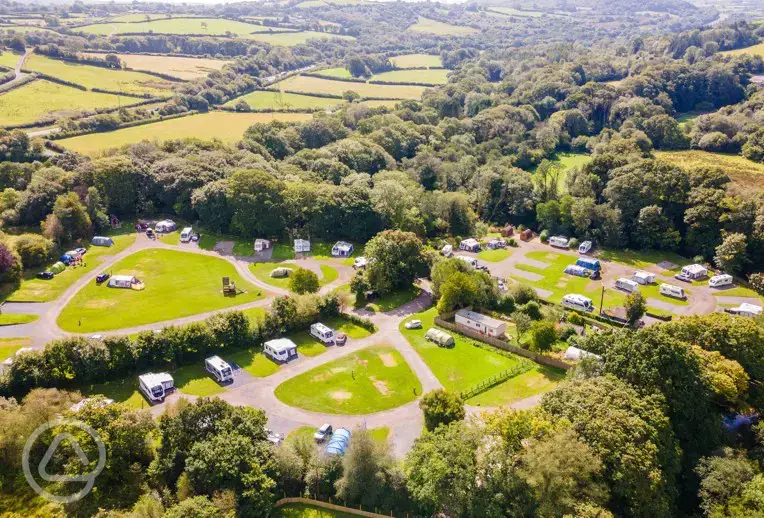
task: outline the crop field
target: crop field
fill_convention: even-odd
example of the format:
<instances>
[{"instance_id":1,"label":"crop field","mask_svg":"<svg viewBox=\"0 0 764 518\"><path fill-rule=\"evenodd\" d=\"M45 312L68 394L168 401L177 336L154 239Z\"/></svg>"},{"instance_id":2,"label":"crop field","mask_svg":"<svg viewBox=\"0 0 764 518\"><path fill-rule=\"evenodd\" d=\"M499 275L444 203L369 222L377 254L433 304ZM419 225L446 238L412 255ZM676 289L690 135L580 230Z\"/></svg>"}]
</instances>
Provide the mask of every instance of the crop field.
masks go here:
<instances>
[{"instance_id":1,"label":"crop field","mask_svg":"<svg viewBox=\"0 0 764 518\"><path fill-rule=\"evenodd\" d=\"M122 92L134 94L150 94L156 96L170 96L172 92L172 83L144 73L130 71L112 70L100 67L62 61L49 58L45 56L32 54L28 56L23 65L23 69L43 73L56 78L83 86L89 89L98 88L116 92ZM81 94L86 96L91 94ZM126 100L124 104L129 104Z\"/></svg>"},{"instance_id":2,"label":"crop field","mask_svg":"<svg viewBox=\"0 0 764 518\"><path fill-rule=\"evenodd\" d=\"M448 75L451 71L444 69L428 69L426 70L416 69L414 70L394 70L375 75L371 78L370 82L374 83L378 81L419 83L430 84L446 84Z\"/></svg>"},{"instance_id":3,"label":"crop field","mask_svg":"<svg viewBox=\"0 0 764 518\"><path fill-rule=\"evenodd\" d=\"M18 61L21 56L21 54L9 51L5 51L0 54L0 66L5 67L9 69L14 69Z\"/></svg>"},{"instance_id":4,"label":"crop field","mask_svg":"<svg viewBox=\"0 0 764 518\"><path fill-rule=\"evenodd\" d=\"M336 414L366 414L395 408L412 401L422 393L421 383L397 350L387 346L374 346L353 353L349 355L322 365L286 381L276 388L275 395L286 404L308 410Z\"/></svg>"},{"instance_id":5,"label":"crop field","mask_svg":"<svg viewBox=\"0 0 764 518\"><path fill-rule=\"evenodd\" d=\"M132 23L100 23L88 25L75 29L76 31L100 35L114 35L134 33L175 34L197 34L224 35L228 32L239 35L246 35L263 27L247 23L219 18L175 18L165 19Z\"/></svg>"},{"instance_id":6,"label":"crop field","mask_svg":"<svg viewBox=\"0 0 764 518\"><path fill-rule=\"evenodd\" d=\"M313 31L285 32L278 32L274 31L273 33L266 33L250 34L246 36L249 39L265 42L275 46L292 46L304 43L311 39L332 38L337 38L350 41L356 38L346 35L341 35L330 33Z\"/></svg>"},{"instance_id":7,"label":"crop field","mask_svg":"<svg viewBox=\"0 0 764 518\"><path fill-rule=\"evenodd\" d=\"M136 13L134 14L128 14L116 16L109 19L110 22L122 23L133 22L140 22L161 19L165 19L169 17L164 14L154 14Z\"/></svg>"},{"instance_id":8,"label":"crop field","mask_svg":"<svg viewBox=\"0 0 764 518\"><path fill-rule=\"evenodd\" d=\"M353 78L352 74L346 68L342 67L335 67L316 71L316 73L321 75L326 76L334 77L342 79L349 79Z\"/></svg>"},{"instance_id":9,"label":"crop field","mask_svg":"<svg viewBox=\"0 0 764 518\"><path fill-rule=\"evenodd\" d=\"M450 35L455 36L464 36L478 33L479 31L474 28L449 24L426 18L420 16L417 24L410 25L407 30L411 31L422 32L446 36Z\"/></svg>"},{"instance_id":10,"label":"crop field","mask_svg":"<svg viewBox=\"0 0 764 518\"><path fill-rule=\"evenodd\" d=\"M364 97L374 97L390 99L420 99L426 87L403 85L378 85L366 83L351 83L298 75L289 78L279 83L278 87L282 90L311 94L309 93L327 94L340 96L347 91L353 91Z\"/></svg>"},{"instance_id":11,"label":"crop field","mask_svg":"<svg viewBox=\"0 0 764 518\"><path fill-rule=\"evenodd\" d=\"M216 257L165 249L147 249L135 253L121 260L109 269L113 275L134 275L144 283L146 289L140 290L116 288L90 283L75 295L59 316L58 323L61 328L74 332L104 331L153 323L235 306L254 301L264 297L259 289L245 282L230 263ZM243 292L235 296L223 296L221 279L225 276L230 277Z\"/></svg>"},{"instance_id":12,"label":"crop field","mask_svg":"<svg viewBox=\"0 0 764 518\"><path fill-rule=\"evenodd\" d=\"M274 111L293 110L310 110L331 108L343 103L344 101L340 99L318 97L307 95L287 93L280 93L277 91L265 91L259 90L231 100L224 106L234 106L241 100L245 100L252 110L270 110Z\"/></svg>"},{"instance_id":13,"label":"crop field","mask_svg":"<svg viewBox=\"0 0 764 518\"><path fill-rule=\"evenodd\" d=\"M656 151L655 154L657 158L684 168L715 167L722 168L734 182L744 188L749 188L757 190L761 190L764 186L764 164L757 163L737 155L709 152L698 150L690 150L686 151Z\"/></svg>"},{"instance_id":14,"label":"crop field","mask_svg":"<svg viewBox=\"0 0 764 518\"><path fill-rule=\"evenodd\" d=\"M174 56L160 56L133 54L117 54L127 67L139 71L146 71L164 74L184 80L190 80L206 76L213 71L222 69L227 64L233 62L223 60ZM103 59L106 54L83 53L84 56L94 57Z\"/></svg>"},{"instance_id":15,"label":"crop field","mask_svg":"<svg viewBox=\"0 0 764 518\"><path fill-rule=\"evenodd\" d=\"M720 54L725 55L741 55L745 54L756 55L764 57L764 43L759 43L759 44L752 46L744 48L726 51L720 52Z\"/></svg>"},{"instance_id":16,"label":"crop field","mask_svg":"<svg viewBox=\"0 0 764 518\"><path fill-rule=\"evenodd\" d=\"M289 122L299 122L311 119L312 114L288 113L283 114L211 112L194 115L109 132L84 135L57 141L60 145L83 154L92 155L104 150L140 142L144 140L161 142L172 139L194 138L205 139L218 139L224 142L231 143L240 140L245 131L253 124L277 119Z\"/></svg>"},{"instance_id":17,"label":"crop field","mask_svg":"<svg viewBox=\"0 0 764 518\"><path fill-rule=\"evenodd\" d=\"M417 53L419 54L415 54L401 55L390 58L390 60L396 68L402 69L424 67L442 67L441 56Z\"/></svg>"}]
</instances>

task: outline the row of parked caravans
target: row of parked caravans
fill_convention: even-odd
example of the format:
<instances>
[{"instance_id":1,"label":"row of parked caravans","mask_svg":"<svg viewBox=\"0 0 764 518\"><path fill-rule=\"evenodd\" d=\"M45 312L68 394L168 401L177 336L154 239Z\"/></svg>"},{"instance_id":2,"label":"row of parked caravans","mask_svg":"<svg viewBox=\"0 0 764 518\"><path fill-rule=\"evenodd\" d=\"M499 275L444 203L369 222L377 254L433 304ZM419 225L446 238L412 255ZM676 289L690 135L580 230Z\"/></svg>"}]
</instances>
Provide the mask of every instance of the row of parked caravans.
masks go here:
<instances>
[{"instance_id":1,"label":"row of parked caravans","mask_svg":"<svg viewBox=\"0 0 764 518\"><path fill-rule=\"evenodd\" d=\"M148 373L138 376L139 389L150 402L162 402L168 394L172 393L175 389L173 377L169 373L163 372L161 373ZM232 366L217 355L209 357L205 361L205 370L211 374L218 383L228 383L233 381L233 371Z\"/></svg>"},{"instance_id":2,"label":"row of parked caravans","mask_svg":"<svg viewBox=\"0 0 764 518\"><path fill-rule=\"evenodd\" d=\"M567 237L563 236L551 236L548 241L549 244L554 247L568 249L570 245L570 241ZM588 240L583 242L579 244L578 250L580 254L585 254L589 253L593 249L593 242Z\"/></svg>"}]
</instances>

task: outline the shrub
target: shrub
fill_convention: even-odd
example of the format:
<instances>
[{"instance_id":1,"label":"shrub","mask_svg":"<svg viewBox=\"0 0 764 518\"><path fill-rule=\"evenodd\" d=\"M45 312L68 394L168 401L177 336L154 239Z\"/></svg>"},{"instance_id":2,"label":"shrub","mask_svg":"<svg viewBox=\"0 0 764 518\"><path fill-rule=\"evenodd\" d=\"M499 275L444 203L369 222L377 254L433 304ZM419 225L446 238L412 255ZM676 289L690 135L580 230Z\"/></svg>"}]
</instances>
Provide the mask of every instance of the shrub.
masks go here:
<instances>
[{"instance_id":1,"label":"shrub","mask_svg":"<svg viewBox=\"0 0 764 518\"><path fill-rule=\"evenodd\" d=\"M507 294L500 296L497 305L497 310L505 314L510 314L514 312L516 307L515 300L512 295Z\"/></svg>"},{"instance_id":2,"label":"shrub","mask_svg":"<svg viewBox=\"0 0 764 518\"><path fill-rule=\"evenodd\" d=\"M533 323L530 330L531 336L529 344L531 349L537 351L542 352L550 350L552 346L558 339L554 324L551 322L543 320L545 321L538 321Z\"/></svg>"},{"instance_id":3,"label":"shrub","mask_svg":"<svg viewBox=\"0 0 764 518\"><path fill-rule=\"evenodd\" d=\"M435 430L438 426L447 425L452 422L463 420L465 416L464 404L459 396L443 389L437 389L424 394L419 404L420 409L423 411L426 429L430 431Z\"/></svg>"},{"instance_id":4,"label":"shrub","mask_svg":"<svg viewBox=\"0 0 764 518\"><path fill-rule=\"evenodd\" d=\"M6 242L0 242L0 283L14 283L21 280L22 272L22 265L20 255Z\"/></svg>"},{"instance_id":5,"label":"shrub","mask_svg":"<svg viewBox=\"0 0 764 518\"><path fill-rule=\"evenodd\" d=\"M585 320L584 319L579 313L575 312L572 312L568 315L567 320L568 322L573 325L583 326L585 324Z\"/></svg>"},{"instance_id":6,"label":"shrub","mask_svg":"<svg viewBox=\"0 0 764 518\"><path fill-rule=\"evenodd\" d=\"M718 132L712 132L705 135L699 140L698 145L699 148L705 151L714 152L721 152L728 151L731 145L730 140L724 133Z\"/></svg>"},{"instance_id":7,"label":"shrub","mask_svg":"<svg viewBox=\"0 0 764 518\"><path fill-rule=\"evenodd\" d=\"M549 232L547 229L543 229L545 230L542 230L539 236L542 243L547 243L549 238Z\"/></svg>"},{"instance_id":8,"label":"shrub","mask_svg":"<svg viewBox=\"0 0 764 518\"><path fill-rule=\"evenodd\" d=\"M562 326L557 332L558 340L562 341L566 341L572 336L577 336L576 329L571 326Z\"/></svg>"},{"instance_id":9,"label":"shrub","mask_svg":"<svg viewBox=\"0 0 764 518\"><path fill-rule=\"evenodd\" d=\"M539 302L532 300L519 308L522 312L529 316L533 320L540 320L543 316L541 312Z\"/></svg>"},{"instance_id":10,"label":"shrub","mask_svg":"<svg viewBox=\"0 0 764 518\"><path fill-rule=\"evenodd\" d=\"M569 239L568 245L570 249L577 250L580 244L580 240L574 237Z\"/></svg>"},{"instance_id":11,"label":"shrub","mask_svg":"<svg viewBox=\"0 0 764 518\"><path fill-rule=\"evenodd\" d=\"M760 295L764 295L764 273L753 273L748 277L748 281L753 289Z\"/></svg>"},{"instance_id":12,"label":"shrub","mask_svg":"<svg viewBox=\"0 0 764 518\"><path fill-rule=\"evenodd\" d=\"M519 246L517 242L514 238L509 238L507 242L509 247L517 247Z\"/></svg>"},{"instance_id":13,"label":"shrub","mask_svg":"<svg viewBox=\"0 0 764 518\"><path fill-rule=\"evenodd\" d=\"M298 294L313 293L317 292L319 288L319 280L317 275L313 271L301 268L298 268L290 277L289 285L291 290Z\"/></svg>"},{"instance_id":14,"label":"shrub","mask_svg":"<svg viewBox=\"0 0 764 518\"><path fill-rule=\"evenodd\" d=\"M24 268L31 268L41 266L48 263L53 257L53 253L55 249L55 244L50 240L38 234L23 234L14 239L14 246L16 251L19 255Z\"/></svg>"},{"instance_id":15,"label":"shrub","mask_svg":"<svg viewBox=\"0 0 764 518\"><path fill-rule=\"evenodd\" d=\"M512 284L509 289L509 294L514 300L516 304L521 305L525 304L529 302L538 300L538 295L534 289L534 288L527 284L519 283L515 284Z\"/></svg>"}]
</instances>

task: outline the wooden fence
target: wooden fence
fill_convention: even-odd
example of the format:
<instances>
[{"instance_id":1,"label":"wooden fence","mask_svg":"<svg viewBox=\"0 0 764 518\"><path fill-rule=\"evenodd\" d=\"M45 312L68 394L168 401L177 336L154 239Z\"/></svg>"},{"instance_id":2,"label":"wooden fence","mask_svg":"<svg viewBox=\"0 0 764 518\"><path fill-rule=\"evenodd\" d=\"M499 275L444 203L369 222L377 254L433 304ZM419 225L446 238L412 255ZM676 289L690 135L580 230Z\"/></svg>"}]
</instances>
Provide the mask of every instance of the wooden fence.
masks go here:
<instances>
[{"instance_id":1,"label":"wooden fence","mask_svg":"<svg viewBox=\"0 0 764 518\"><path fill-rule=\"evenodd\" d=\"M300 504L313 506L328 510L371 518L388 518L393 514L385 515L353 508L343 506L306 498L296 497L289 497L278 500L273 506L277 508L287 504Z\"/></svg>"},{"instance_id":2,"label":"wooden fence","mask_svg":"<svg viewBox=\"0 0 764 518\"><path fill-rule=\"evenodd\" d=\"M490 377L482 381L466 390L459 393L460 398L465 401L470 398L482 393L507 380L530 370L532 363L525 360L520 360L521 363L512 368Z\"/></svg>"}]
</instances>

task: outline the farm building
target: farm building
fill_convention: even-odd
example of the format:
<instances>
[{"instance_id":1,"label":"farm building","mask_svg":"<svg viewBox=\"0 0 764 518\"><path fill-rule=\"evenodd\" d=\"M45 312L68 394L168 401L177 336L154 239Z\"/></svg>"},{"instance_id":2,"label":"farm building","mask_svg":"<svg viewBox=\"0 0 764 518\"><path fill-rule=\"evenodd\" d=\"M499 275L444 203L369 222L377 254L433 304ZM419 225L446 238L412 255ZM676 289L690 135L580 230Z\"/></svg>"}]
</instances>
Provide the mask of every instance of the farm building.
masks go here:
<instances>
[{"instance_id":1,"label":"farm building","mask_svg":"<svg viewBox=\"0 0 764 518\"><path fill-rule=\"evenodd\" d=\"M741 303L738 307L734 308L729 308L727 311L732 314L741 316L750 317L754 317L759 316L762 312L762 308L761 306L749 303Z\"/></svg>"},{"instance_id":2,"label":"farm building","mask_svg":"<svg viewBox=\"0 0 764 518\"><path fill-rule=\"evenodd\" d=\"M114 241L111 237L97 236L93 236L91 243L94 246L100 246L109 247L114 245Z\"/></svg>"},{"instance_id":3,"label":"farm building","mask_svg":"<svg viewBox=\"0 0 764 518\"><path fill-rule=\"evenodd\" d=\"M426 339L435 343L440 347L452 347L456 344L452 336L445 332L436 328L430 328L425 334L425 339Z\"/></svg>"},{"instance_id":4,"label":"farm building","mask_svg":"<svg viewBox=\"0 0 764 518\"><path fill-rule=\"evenodd\" d=\"M256 239L254 245L254 251L256 252L260 252L268 249L271 247L271 243L269 240L263 239Z\"/></svg>"},{"instance_id":5,"label":"farm building","mask_svg":"<svg viewBox=\"0 0 764 518\"><path fill-rule=\"evenodd\" d=\"M334 431L325 448L325 453L329 455L338 455L343 456L349 445L351 433L348 429L341 428Z\"/></svg>"},{"instance_id":6,"label":"farm building","mask_svg":"<svg viewBox=\"0 0 764 518\"><path fill-rule=\"evenodd\" d=\"M468 328L493 337L502 337L506 332L506 322L472 311L465 309L460 309L455 315L455 320L456 324L461 325Z\"/></svg>"},{"instance_id":7,"label":"farm building","mask_svg":"<svg viewBox=\"0 0 764 518\"><path fill-rule=\"evenodd\" d=\"M173 220L168 219L157 222L154 230L157 232L166 233L173 232L178 229L176 224Z\"/></svg>"},{"instance_id":8,"label":"farm building","mask_svg":"<svg viewBox=\"0 0 764 518\"><path fill-rule=\"evenodd\" d=\"M700 279L708 276L708 270L703 266L699 264L692 264L686 266L682 268L681 272L686 275L693 279Z\"/></svg>"},{"instance_id":9,"label":"farm building","mask_svg":"<svg viewBox=\"0 0 764 518\"><path fill-rule=\"evenodd\" d=\"M573 346L569 346L566 350L563 356L564 359L570 361L579 361L584 358L590 356L599 359L602 357L598 355Z\"/></svg>"},{"instance_id":10,"label":"farm building","mask_svg":"<svg viewBox=\"0 0 764 518\"><path fill-rule=\"evenodd\" d=\"M342 241L339 241L334 244L331 251L331 255L334 257L349 257L353 253L354 249L353 245L350 243Z\"/></svg>"},{"instance_id":11,"label":"farm building","mask_svg":"<svg viewBox=\"0 0 764 518\"><path fill-rule=\"evenodd\" d=\"M656 275L652 273L648 272L641 271L637 271L632 275L632 280L640 284L645 285L653 284L655 281Z\"/></svg>"},{"instance_id":12,"label":"farm building","mask_svg":"<svg viewBox=\"0 0 764 518\"><path fill-rule=\"evenodd\" d=\"M108 285L109 287L120 288L131 288L135 285L140 284L140 282L135 276L127 275L114 275L109 278Z\"/></svg>"},{"instance_id":13,"label":"farm building","mask_svg":"<svg viewBox=\"0 0 764 518\"><path fill-rule=\"evenodd\" d=\"M581 266L574 264L572 264L565 267L564 273L581 277L589 277L591 274L591 270L583 266Z\"/></svg>"},{"instance_id":14,"label":"farm building","mask_svg":"<svg viewBox=\"0 0 764 518\"><path fill-rule=\"evenodd\" d=\"M309 240L299 239L294 239L294 249L295 253L303 253L311 251L311 244Z\"/></svg>"},{"instance_id":15,"label":"farm building","mask_svg":"<svg viewBox=\"0 0 764 518\"><path fill-rule=\"evenodd\" d=\"M480 243L476 239L472 238L467 238L469 239L462 240L459 245L459 249L464 251L473 252L479 252L481 249Z\"/></svg>"}]
</instances>

